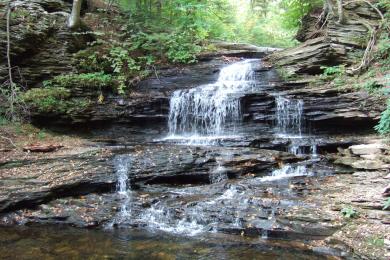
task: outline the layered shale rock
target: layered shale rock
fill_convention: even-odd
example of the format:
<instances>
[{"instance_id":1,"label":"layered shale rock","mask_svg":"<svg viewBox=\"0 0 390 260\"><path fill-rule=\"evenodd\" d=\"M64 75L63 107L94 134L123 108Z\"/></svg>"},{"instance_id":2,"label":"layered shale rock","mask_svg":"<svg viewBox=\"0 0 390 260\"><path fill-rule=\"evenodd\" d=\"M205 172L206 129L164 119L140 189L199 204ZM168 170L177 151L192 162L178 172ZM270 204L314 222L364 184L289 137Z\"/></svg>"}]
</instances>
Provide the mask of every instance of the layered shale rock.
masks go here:
<instances>
[{"instance_id":1,"label":"layered shale rock","mask_svg":"<svg viewBox=\"0 0 390 260\"><path fill-rule=\"evenodd\" d=\"M341 64L351 64L354 60L356 53L361 53L365 48L370 37L370 30L380 23L381 18L377 11L363 1L348 4L343 7L345 20L340 23L337 14L337 2L332 0L333 7L327 16L320 15L321 11L317 10L307 15L303 20L303 25L301 29L298 33L297 39L304 42L295 48L288 49L273 54L268 58L278 65L283 67L289 75L304 73L309 74L319 74L322 70L321 66L333 66Z\"/></svg>"},{"instance_id":2,"label":"layered shale rock","mask_svg":"<svg viewBox=\"0 0 390 260\"><path fill-rule=\"evenodd\" d=\"M65 1L59 0L28 0L26 1L11 1L10 37L11 43L11 60L14 76L18 82L22 82L29 87L33 87L44 80L63 73L67 73L72 71L72 55L79 50L86 47L86 43L92 39L89 35L82 31L76 32L70 31L66 26L66 21L71 9L71 4ZM3 58L6 56L7 47L6 26L6 14L0 18L0 52ZM0 81L5 82L7 75L7 66L6 61L4 58L0 64ZM6 13L6 7L5 2L0 4L0 9L2 13Z\"/></svg>"}]
</instances>

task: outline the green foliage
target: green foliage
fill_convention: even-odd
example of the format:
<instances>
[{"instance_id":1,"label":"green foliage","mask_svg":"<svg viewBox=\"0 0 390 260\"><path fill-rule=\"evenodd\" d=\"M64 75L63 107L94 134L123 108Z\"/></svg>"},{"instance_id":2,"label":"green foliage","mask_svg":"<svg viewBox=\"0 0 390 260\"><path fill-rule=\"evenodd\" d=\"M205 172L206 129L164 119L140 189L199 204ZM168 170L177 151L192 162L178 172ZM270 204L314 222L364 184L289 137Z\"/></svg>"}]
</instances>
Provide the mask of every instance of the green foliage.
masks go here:
<instances>
[{"instance_id":1,"label":"green foliage","mask_svg":"<svg viewBox=\"0 0 390 260\"><path fill-rule=\"evenodd\" d=\"M108 75L101 72L95 73L70 74L57 76L50 80L42 82L45 88L49 88L56 89L56 91L63 89L69 89L81 87L82 88L101 89L109 87L112 83L112 79L111 75Z\"/></svg>"},{"instance_id":2,"label":"green foliage","mask_svg":"<svg viewBox=\"0 0 390 260\"><path fill-rule=\"evenodd\" d=\"M382 34L380 39L379 40L377 45L376 56L378 58L390 58L390 40L389 35L385 34Z\"/></svg>"},{"instance_id":3,"label":"green foliage","mask_svg":"<svg viewBox=\"0 0 390 260\"><path fill-rule=\"evenodd\" d=\"M348 207L346 207L341 210L341 214L346 218L356 218L358 216L358 212L350 206Z\"/></svg>"},{"instance_id":4,"label":"green foliage","mask_svg":"<svg viewBox=\"0 0 390 260\"><path fill-rule=\"evenodd\" d=\"M22 97L25 102L31 106L35 108L40 112L50 112L57 111L65 105L65 100L70 97L70 92L68 89L61 87L54 87L52 88L37 88L31 89L24 93Z\"/></svg>"},{"instance_id":5,"label":"green foliage","mask_svg":"<svg viewBox=\"0 0 390 260\"><path fill-rule=\"evenodd\" d=\"M83 50L75 54L75 67L81 74L79 75L88 75L89 81L85 82L96 89L103 89L109 87L111 87L120 94L124 94L126 89L131 85L131 80L136 77L144 77L148 74L145 70L145 66L150 64L155 61L154 57L150 55L145 56L133 53L137 50L137 43L133 43L126 42L120 43L102 41L94 42L92 47L86 50Z\"/></svg>"},{"instance_id":6,"label":"green foliage","mask_svg":"<svg viewBox=\"0 0 390 260\"><path fill-rule=\"evenodd\" d=\"M201 47L196 44L196 40L191 40L192 37L190 33L182 33L174 34L172 38L167 42L168 46L167 52L167 57L169 61L176 63L192 63L196 62L196 55L201 51Z\"/></svg>"},{"instance_id":7,"label":"green foliage","mask_svg":"<svg viewBox=\"0 0 390 260\"><path fill-rule=\"evenodd\" d=\"M179 36L184 33L189 33L191 37L185 36L186 44L194 44L200 47L206 46L205 41L209 39L213 39L246 42L264 46L287 47L292 46L297 43L293 39L296 27L300 22L294 24L293 29L285 27L281 18L290 13L290 7L295 5L282 4L280 1L260 0L254 0L250 1L242 0L213 0L209 1L187 0L178 0L164 1L161 6L157 1L148 7L147 1L139 1L119 0L122 9L130 12L129 31L133 30L133 33L143 32L147 34L161 33L165 33L174 37ZM171 60L175 60L187 62L193 61L193 57L187 54L183 55L183 49L174 48L169 55ZM193 46L182 47L190 53L194 50ZM171 54L176 50L178 54Z\"/></svg>"},{"instance_id":8,"label":"green foliage","mask_svg":"<svg viewBox=\"0 0 390 260\"><path fill-rule=\"evenodd\" d=\"M45 139L47 135L45 130L43 129L39 131L37 135L37 136L39 140L44 140Z\"/></svg>"},{"instance_id":9,"label":"green foliage","mask_svg":"<svg viewBox=\"0 0 390 260\"><path fill-rule=\"evenodd\" d=\"M152 53L152 56L145 56L138 58L142 61L143 60L147 65L151 65L155 60L155 56L162 60L166 59L167 60L174 63L191 63L196 62L196 56L201 50L201 46L200 48L201 41L194 37L194 32L189 28L188 30L169 33L166 32L149 34L142 32L140 32L132 36L132 43L134 47L139 49L145 53Z\"/></svg>"},{"instance_id":10,"label":"green foliage","mask_svg":"<svg viewBox=\"0 0 390 260\"><path fill-rule=\"evenodd\" d=\"M384 203L383 211L384 210L386 210L390 209L390 198L388 198Z\"/></svg>"},{"instance_id":11,"label":"green foliage","mask_svg":"<svg viewBox=\"0 0 390 260\"><path fill-rule=\"evenodd\" d=\"M9 124L9 122L6 117L0 115L0 126L1 126Z\"/></svg>"},{"instance_id":12,"label":"green foliage","mask_svg":"<svg viewBox=\"0 0 390 260\"><path fill-rule=\"evenodd\" d=\"M63 87L51 87L49 88L35 88L27 91L22 97L25 102L31 107L39 112L44 113L52 113L57 114L70 113L73 111L81 111L87 108L91 101L83 98L71 98L70 90Z\"/></svg>"},{"instance_id":13,"label":"green foliage","mask_svg":"<svg viewBox=\"0 0 390 260\"><path fill-rule=\"evenodd\" d=\"M362 84L362 88L366 90L370 93L375 93L383 87L381 84L380 85L376 79L369 79Z\"/></svg>"},{"instance_id":14,"label":"green foliage","mask_svg":"<svg viewBox=\"0 0 390 260\"><path fill-rule=\"evenodd\" d=\"M372 237L368 239L368 243L373 246L376 247L384 247L385 245L384 238L376 237Z\"/></svg>"},{"instance_id":15,"label":"green foliage","mask_svg":"<svg viewBox=\"0 0 390 260\"><path fill-rule=\"evenodd\" d=\"M380 120L378 125L376 127L375 125L375 130L377 130L379 134L385 135L390 133L390 101L388 101L387 107L385 111L383 112L382 112Z\"/></svg>"},{"instance_id":16,"label":"green foliage","mask_svg":"<svg viewBox=\"0 0 390 260\"><path fill-rule=\"evenodd\" d=\"M282 6L285 8L286 12L283 17L282 19L283 21L283 25L287 28L293 29L298 27L301 23L302 18L312 10L317 7L321 7L324 1L320 0L282 0Z\"/></svg>"},{"instance_id":17,"label":"green foliage","mask_svg":"<svg viewBox=\"0 0 390 260\"><path fill-rule=\"evenodd\" d=\"M332 66L330 67L324 66L320 68L324 70L323 72L323 76L327 77L330 76L337 76L344 75L345 73L345 66L341 65L337 66Z\"/></svg>"},{"instance_id":18,"label":"green foliage","mask_svg":"<svg viewBox=\"0 0 390 260\"><path fill-rule=\"evenodd\" d=\"M325 66L320 68L323 69L323 73L320 77L321 80L328 81L333 81L333 84L337 87L341 87L346 84L346 77L345 79L346 70L344 65L341 65L337 66L333 66L329 67Z\"/></svg>"}]
</instances>

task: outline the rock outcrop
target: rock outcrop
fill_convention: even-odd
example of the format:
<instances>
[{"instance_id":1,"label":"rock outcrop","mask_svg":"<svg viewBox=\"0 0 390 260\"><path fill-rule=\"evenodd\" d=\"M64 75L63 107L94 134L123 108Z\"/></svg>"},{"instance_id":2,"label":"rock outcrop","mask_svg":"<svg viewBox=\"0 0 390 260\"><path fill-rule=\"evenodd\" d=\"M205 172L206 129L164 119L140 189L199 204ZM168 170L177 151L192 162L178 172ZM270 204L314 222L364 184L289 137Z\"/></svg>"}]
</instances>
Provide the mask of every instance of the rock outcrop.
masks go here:
<instances>
[{"instance_id":1,"label":"rock outcrop","mask_svg":"<svg viewBox=\"0 0 390 260\"><path fill-rule=\"evenodd\" d=\"M87 46L86 43L94 38L91 35L81 32L72 32L66 26L66 20L71 10L71 4L65 1L59 0L36 0L20 1L11 1L10 39L11 41L11 61L13 68L13 72L17 82L21 82L29 87L33 87L41 82L54 76L72 71L72 54ZM0 21L0 52L3 58L6 56L6 15L2 15ZM2 59L0 66L0 81L4 82L7 76L7 67L6 60ZM5 3L0 3L0 11L5 14L6 7Z\"/></svg>"},{"instance_id":2,"label":"rock outcrop","mask_svg":"<svg viewBox=\"0 0 390 260\"><path fill-rule=\"evenodd\" d=\"M317 74L322 72L322 66L333 66L343 64L349 65L356 61L362 57L358 53L364 50L370 37L370 29L380 24L381 18L377 11L363 1L353 2L343 6L345 21L340 23L337 14L337 2L332 0L333 6L334 7L326 18L320 15L321 11L315 10L303 19L304 24L298 34L298 40L304 42L295 48L287 49L271 55L269 59L278 65L283 67L289 75L300 74Z\"/></svg>"},{"instance_id":3,"label":"rock outcrop","mask_svg":"<svg viewBox=\"0 0 390 260\"><path fill-rule=\"evenodd\" d=\"M385 171L390 169L390 151L389 146L378 140L377 142L366 144L353 145L344 150L340 150L341 157L336 158L335 163L351 167L358 170L376 171L381 170Z\"/></svg>"},{"instance_id":4,"label":"rock outcrop","mask_svg":"<svg viewBox=\"0 0 390 260\"><path fill-rule=\"evenodd\" d=\"M97 150L75 155L53 159L44 159L35 161L36 172L30 170L30 161L20 161L8 162L0 167L0 184L1 188L0 197L0 213L22 208L30 208L57 198L82 195L97 192L110 192L114 190L118 177L115 172L115 160L112 160L112 155L109 151L101 150ZM218 165L214 157L221 157L219 164L225 168L225 173L231 178L236 178L254 172L259 174L263 171L278 167L278 163L298 162L300 160L291 154L275 151L250 148L241 149L233 148L198 148L194 149L172 145L152 145L150 146L136 146L131 149L132 154L127 156L131 159L131 165L127 170L131 182L134 187L157 184L179 185L190 184L209 184L213 171Z\"/></svg>"}]
</instances>

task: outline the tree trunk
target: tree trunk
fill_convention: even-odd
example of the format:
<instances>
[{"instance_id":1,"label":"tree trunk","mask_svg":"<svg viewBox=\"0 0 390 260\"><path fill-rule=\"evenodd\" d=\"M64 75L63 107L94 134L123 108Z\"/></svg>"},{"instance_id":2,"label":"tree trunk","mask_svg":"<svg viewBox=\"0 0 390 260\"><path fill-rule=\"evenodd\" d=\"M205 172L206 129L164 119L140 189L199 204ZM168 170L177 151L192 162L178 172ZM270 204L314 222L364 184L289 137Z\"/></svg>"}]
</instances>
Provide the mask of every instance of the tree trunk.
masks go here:
<instances>
[{"instance_id":1,"label":"tree trunk","mask_svg":"<svg viewBox=\"0 0 390 260\"><path fill-rule=\"evenodd\" d=\"M11 55L11 50L10 29L11 11L11 7L10 3L12 2L8 2L7 7L6 21L7 41L7 61L9 77L9 86L10 90L9 97L10 113L10 117L12 121L16 121L15 107L16 95L15 84L13 80L12 74Z\"/></svg>"},{"instance_id":2,"label":"tree trunk","mask_svg":"<svg viewBox=\"0 0 390 260\"><path fill-rule=\"evenodd\" d=\"M344 23L344 18L343 5L343 1L341 0L337 0L338 12L338 23L340 24Z\"/></svg>"},{"instance_id":3,"label":"tree trunk","mask_svg":"<svg viewBox=\"0 0 390 260\"><path fill-rule=\"evenodd\" d=\"M82 0L74 0L73 3L71 15L69 16L67 24L68 28L74 30L72 29L77 29L79 28L81 23L80 14L81 10Z\"/></svg>"}]
</instances>

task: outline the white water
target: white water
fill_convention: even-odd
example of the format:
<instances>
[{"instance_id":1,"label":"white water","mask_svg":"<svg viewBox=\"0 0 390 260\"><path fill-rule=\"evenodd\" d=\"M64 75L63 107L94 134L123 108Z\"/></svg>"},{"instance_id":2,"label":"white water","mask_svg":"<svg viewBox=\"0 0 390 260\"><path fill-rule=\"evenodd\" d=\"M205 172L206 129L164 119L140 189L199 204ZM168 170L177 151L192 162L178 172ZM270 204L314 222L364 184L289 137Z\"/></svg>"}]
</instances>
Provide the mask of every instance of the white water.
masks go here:
<instances>
[{"instance_id":1,"label":"white water","mask_svg":"<svg viewBox=\"0 0 390 260\"><path fill-rule=\"evenodd\" d=\"M169 130L169 136L164 140L176 140L183 139L188 141L187 144L208 144L219 137L226 138L231 136L232 130L227 135L225 130L228 125L232 129L241 121L241 115L240 92L247 91L253 87L254 81L254 73L253 64L254 60L245 60L227 66L221 69L218 80L215 83L201 86L187 90L181 90L175 91L170 101L170 108L168 124Z\"/></svg>"},{"instance_id":2,"label":"white water","mask_svg":"<svg viewBox=\"0 0 390 260\"><path fill-rule=\"evenodd\" d=\"M276 124L277 136L288 139L290 143L288 147L288 152L297 155L301 155L305 152L302 145L307 145L308 140L307 140L309 136L302 135L303 129L303 114L304 102L301 100L296 100L290 99L280 96L276 98L277 109L276 110ZM317 157L317 149L316 144L311 144L311 147L310 147L313 158Z\"/></svg>"},{"instance_id":3,"label":"white water","mask_svg":"<svg viewBox=\"0 0 390 260\"><path fill-rule=\"evenodd\" d=\"M197 223L199 222L194 216L193 214L185 216L180 219L176 219L175 217L168 208L162 205L154 205L145 211L141 217L141 219L145 221L150 229L155 230L160 230L165 232L178 234L190 236L193 236L206 231L205 226ZM198 214L194 215L197 216L201 216Z\"/></svg>"},{"instance_id":4,"label":"white water","mask_svg":"<svg viewBox=\"0 0 390 260\"><path fill-rule=\"evenodd\" d=\"M280 134L289 134L301 136L302 135L303 109L304 104L302 100L295 100L289 99L279 96L276 99L277 107L276 112L277 128Z\"/></svg>"},{"instance_id":5,"label":"white water","mask_svg":"<svg viewBox=\"0 0 390 260\"><path fill-rule=\"evenodd\" d=\"M131 164L131 157L128 155L118 155L114 160L115 171L117 175L117 181L116 188L118 197L121 201L120 208L113 221L110 225L118 224L122 224L130 221L131 211L131 190L128 185L129 179L128 175Z\"/></svg>"},{"instance_id":6,"label":"white water","mask_svg":"<svg viewBox=\"0 0 390 260\"><path fill-rule=\"evenodd\" d=\"M282 167L282 168L274 170L270 176L263 177L259 180L262 181L274 181L289 178L301 176L309 176L313 174L308 171L306 166L302 165L296 166L286 165Z\"/></svg>"},{"instance_id":7,"label":"white water","mask_svg":"<svg viewBox=\"0 0 390 260\"><path fill-rule=\"evenodd\" d=\"M238 138L233 130L241 120L241 110L240 97L244 91L252 88L254 84L254 75L253 60L245 60L225 67L221 71L217 82L187 90L181 90L174 92L170 102L169 125L169 135L164 139L173 141L178 144L195 145L211 144L219 139ZM194 204L188 204L175 207L161 200L142 212L139 216L139 220L153 230L160 230L170 233L193 236L206 231L215 230L221 220L212 216L204 217L205 210L210 210L210 206L220 208L222 216L228 217L232 226L242 227L241 219L246 217L240 215L250 207L250 194L244 189L239 189L233 184L229 188L225 188L217 197L205 199ZM276 130L279 137L291 139L289 151L295 154L299 154L303 152L300 145L303 135L303 108L304 104L302 100L294 100L279 96L275 99L277 104L276 115ZM129 222L131 215L131 192L128 186L128 170L130 161L120 157L116 160L118 179L117 192L123 203L114 221L117 224ZM293 177L312 175L304 166L294 166L286 165L280 169L273 171L270 176L254 179L253 182L268 182L286 179ZM217 185L227 180L226 170L220 162L209 174L210 182ZM271 229L275 213L273 208L269 219L264 221L262 237L267 239L268 235L267 229ZM311 148L313 156L317 154L315 144ZM187 194L187 188L177 192L179 194Z\"/></svg>"},{"instance_id":8,"label":"white water","mask_svg":"<svg viewBox=\"0 0 390 260\"><path fill-rule=\"evenodd\" d=\"M210 174L210 183L212 183L212 184L221 182L227 180L228 178L226 171L226 168L223 166L218 162L218 164L216 168Z\"/></svg>"}]
</instances>

